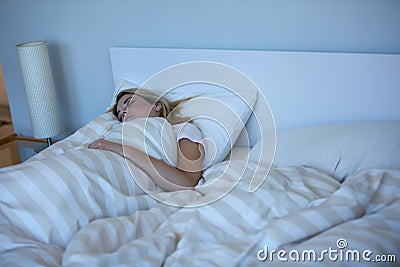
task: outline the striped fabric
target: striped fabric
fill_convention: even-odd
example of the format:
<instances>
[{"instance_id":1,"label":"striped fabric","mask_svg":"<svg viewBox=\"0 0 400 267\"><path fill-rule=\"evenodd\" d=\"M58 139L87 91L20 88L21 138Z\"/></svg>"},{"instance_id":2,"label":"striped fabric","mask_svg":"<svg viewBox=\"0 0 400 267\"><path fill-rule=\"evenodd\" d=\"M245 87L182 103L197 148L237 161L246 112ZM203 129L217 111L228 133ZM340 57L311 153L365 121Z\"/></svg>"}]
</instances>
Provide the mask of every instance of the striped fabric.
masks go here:
<instances>
[{"instance_id":1,"label":"striped fabric","mask_svg":"<svg viewBox=\"0 0 400 267\"><path fill-rule=\"evenodd\" d=\"M204 173L205 184L192 191L162 192L149 182L145 188L153 190L166 201L156 201L140 189L132 178L132 173L146 179L145 175L133 166L127 166L123 158L110 152L86 149L86 145L100 137L119 139L115 135L119 126L108 113L98 117L69 137L22 164L0 170L0 266L251 266L280 265L295 260L295 251L306 251L310 259L295 261L300 266L321 265L350 266L355 265L366 266L366 260L344 261L343 257L334 261L322 252L331 248L338 251L337 255L345 255L346 251L371 250L374 255L399 255L400 245L400 170L382 169L370 169L351 175L342 184L330 175L317 169L299 166L272 168L265 182L253 193L248 192L249 183L254 175L265 175L268 168L250 161L237 159L216 164ZM168 141L168 128L167 133L160 135L160 131L149 130L153 153L163 158L156 145ZM155 120L149 128L157 129L163 122ZM312 258L311 250L325 257ZM367 266L379 266L378 262L370 261ZM279 259L277 254L268 254L272 251L282 251ZM395 266L396 262L386 263Z\"/></svg>"}]
</instances>

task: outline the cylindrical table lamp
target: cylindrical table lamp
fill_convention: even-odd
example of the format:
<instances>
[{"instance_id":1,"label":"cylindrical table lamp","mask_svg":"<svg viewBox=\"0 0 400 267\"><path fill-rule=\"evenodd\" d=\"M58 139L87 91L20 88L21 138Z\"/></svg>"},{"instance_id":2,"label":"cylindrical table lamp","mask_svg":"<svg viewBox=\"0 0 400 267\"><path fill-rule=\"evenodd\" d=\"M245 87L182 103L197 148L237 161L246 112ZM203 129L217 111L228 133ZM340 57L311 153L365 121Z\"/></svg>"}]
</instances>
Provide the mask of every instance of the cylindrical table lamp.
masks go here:
<instances>
[{"instance_id":1,"label":"cylindrical table lamp","mask_svg":"<svg viewBox=\"0 0 400 267\"><path fill-rule=\"evenodd\" d=\"M47 138L49 147L52 143L51 138L61 133L61 124L59 116L58 106L55 88L48 53L46 42L42 41L32 42L19 44L16 46L23 78L26 98L28 106L33 134L35 138Z\"/></svg>"}]
</instances>

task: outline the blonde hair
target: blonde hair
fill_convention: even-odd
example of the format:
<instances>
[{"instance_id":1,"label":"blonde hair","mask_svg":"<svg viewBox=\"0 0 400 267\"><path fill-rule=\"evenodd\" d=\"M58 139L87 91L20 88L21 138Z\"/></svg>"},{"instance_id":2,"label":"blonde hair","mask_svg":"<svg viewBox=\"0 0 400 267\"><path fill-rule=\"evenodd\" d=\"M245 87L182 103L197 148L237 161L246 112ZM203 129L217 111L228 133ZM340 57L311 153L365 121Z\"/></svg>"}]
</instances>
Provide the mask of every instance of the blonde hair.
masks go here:
<instances>
[{"instance_id":1,"label":"blonde hair","mask_svg":"<svg viewBox=\"0 0 400 267\"><path fill-rule=\"evenodd\" d=\"M151 104L155 104L160 103L162 107L162 109L159 116L165 118L171 125L186 122L188 122L192 119L181 115L180 109L180 105L185 102L192 98L187 98L175 101L169 101L164 95L160 95L153 92L149 90L141 88L129 88L131 89L126 89L120 92L116 97L116 101L112 109L113 114L117 117L117 106L118 102L124 95L129 94L134 94L139 96L143 98Z\"/></svg>"}]
</instances>

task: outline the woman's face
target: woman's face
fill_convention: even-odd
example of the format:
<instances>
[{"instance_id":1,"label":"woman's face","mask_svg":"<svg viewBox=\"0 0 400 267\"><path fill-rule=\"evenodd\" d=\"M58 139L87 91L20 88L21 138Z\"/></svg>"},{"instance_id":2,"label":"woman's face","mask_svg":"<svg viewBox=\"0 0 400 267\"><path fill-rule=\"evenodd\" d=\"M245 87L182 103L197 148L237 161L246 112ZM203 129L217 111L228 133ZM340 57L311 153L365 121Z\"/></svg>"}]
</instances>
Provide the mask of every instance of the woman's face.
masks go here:
<instances>
[{"instance_id":1,"label":"woman's face","mask_svg":"<svg viewBox=\"0 0 400 267\"><path fill-rule=\"evenodd\" d=\"M119 121L124 122L138 118L156 117L160 115L161 104L157 103L155 105L151 104L142 97L134 94L124 94L120 99L117 104L117 117Z\"/></svg>"}]
</instances>

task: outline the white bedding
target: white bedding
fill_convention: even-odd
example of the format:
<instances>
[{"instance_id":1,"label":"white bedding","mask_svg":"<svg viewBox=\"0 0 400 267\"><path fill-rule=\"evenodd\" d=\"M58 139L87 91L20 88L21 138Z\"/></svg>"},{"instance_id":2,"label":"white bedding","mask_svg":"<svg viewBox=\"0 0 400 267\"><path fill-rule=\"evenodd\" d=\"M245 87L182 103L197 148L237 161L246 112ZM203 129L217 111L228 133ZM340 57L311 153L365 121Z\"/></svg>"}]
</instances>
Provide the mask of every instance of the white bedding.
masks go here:
<instances>
[{"instance_id":1,"label":"white bedding","mask_svg":"<svg viewBox=\"0 0 400 267\"><path fill-rule=\"evenodd\" d=\"M242 150L240 156L212 166L204 172L205 184L194 190L166 193L156 188L145 174L130 164L129 169L123 158L110 152L86 149L86 145L117 127L117 123L110 114L103 114L66 139L57 143L23 164L0 170L0 266L251 266L281 263L276 253L261 262L266 250L287 250L286 258L290 263L289 252L293 250L314 250L318 253L329 248L344 252L351 250L371 250L370 260L379 255L396 255L398 260L400 249L400 170L385 168L366 169L348 176L342 182L328 172L308 166L274 166L264 183L253 193L248 193L249 183L253 175L265 175L269 167L249 161ZM316 256L325 255L323 265L366 265L365 259L346 261L339 259L331 260L326 253ZM139 188L130 174L149 182L144 185L173 206L156 200ZM153 134L152 145L156 147L161 144L160 135ZM318 260L299 261L305 266L323 263ZM340 250L336 244L338 240L347 242L348 246ZM373 266L379 262L368 262Z\"/></svg>"}]
</instances>

